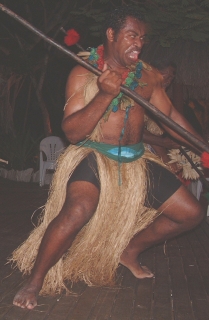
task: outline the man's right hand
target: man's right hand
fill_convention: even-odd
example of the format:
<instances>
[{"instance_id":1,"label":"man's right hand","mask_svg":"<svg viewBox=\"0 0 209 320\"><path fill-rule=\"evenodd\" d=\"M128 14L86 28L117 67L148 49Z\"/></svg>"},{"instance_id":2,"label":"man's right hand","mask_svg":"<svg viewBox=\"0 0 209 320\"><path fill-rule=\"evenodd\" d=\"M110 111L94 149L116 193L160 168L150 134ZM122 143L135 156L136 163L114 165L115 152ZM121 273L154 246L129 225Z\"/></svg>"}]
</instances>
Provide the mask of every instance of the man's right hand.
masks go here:
<instances>
[{"instance_id":1,"label":"man's right hand","mask_svg":"<svg viewBox=\"0 0 209 320\"><path fill-rule=\"evenodd\" d=\"M106 95L108 95L112 97L112 99L117 96L120 92L120 87L122 83L122 77L119 73L108 68L107 64L105 63L102 72L101 76L99 76L98 81L98 85L100 92Z\"/></svg>"}]
</instances>

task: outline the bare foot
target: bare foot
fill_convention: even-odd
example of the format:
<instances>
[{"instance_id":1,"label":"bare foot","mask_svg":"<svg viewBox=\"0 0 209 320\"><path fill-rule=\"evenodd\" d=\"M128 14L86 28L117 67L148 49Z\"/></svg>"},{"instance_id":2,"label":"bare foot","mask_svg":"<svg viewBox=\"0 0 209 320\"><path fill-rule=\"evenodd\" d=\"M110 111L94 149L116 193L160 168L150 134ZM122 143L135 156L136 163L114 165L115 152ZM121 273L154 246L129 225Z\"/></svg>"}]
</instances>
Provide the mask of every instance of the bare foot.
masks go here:
<instances>
[{"instance_id":1,"label":"bare foot","mask_svg":"<svg viewBox=\"0 0 209 320\"><path fill-rule=\"evenodd\" d=\"M40 287L37 285L32 284L28 281L17 293L14 298L13 303L16 306L23 308L29 309L33 309L37 304L37 297L40 290Z\"/></svg>"},{"instance_id":2,"label":"bare foot","mask_svg":"<svg viewBox=\"0 0 209 320\"><path fill-rule=\"evenodd\" d=\"M154 274L145 266L141 266L139 262L137 261L136 261L132 263L126 261L121 259L120 262L121 264L129 269L135 277L139 279L150 278L154 277Z\"/></svg>"}]
</instances>

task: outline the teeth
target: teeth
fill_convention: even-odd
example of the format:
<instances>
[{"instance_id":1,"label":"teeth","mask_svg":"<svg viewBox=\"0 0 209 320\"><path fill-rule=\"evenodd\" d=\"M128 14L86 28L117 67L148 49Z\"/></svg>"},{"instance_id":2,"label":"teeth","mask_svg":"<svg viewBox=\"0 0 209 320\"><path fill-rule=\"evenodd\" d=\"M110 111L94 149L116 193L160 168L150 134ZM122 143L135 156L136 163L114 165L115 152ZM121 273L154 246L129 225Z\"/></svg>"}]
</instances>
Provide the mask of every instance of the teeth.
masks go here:
<instances>
[{"instance_id":1,"label":"teeth","mask_svg":"<svg viewBox=\"0 0 209 320\"><path fill-rule=\"evenodd\" d=\"M139 59L138 58L139 52L137 51L133 51L131 52L130 53L130 58L134 59L135 60Z\"/></svg>"},{"instance_id":2,"label":"teeth","mask_svg":"<svg viewBox=\"0 0 209 320\"><path fill-rule=\"evenodd\" d=\"M125 53L127 54L132 61L137 61L138 59L139 53L140 55L140 50L131 48L129 48Z\"/></svg>"}]
</instances>

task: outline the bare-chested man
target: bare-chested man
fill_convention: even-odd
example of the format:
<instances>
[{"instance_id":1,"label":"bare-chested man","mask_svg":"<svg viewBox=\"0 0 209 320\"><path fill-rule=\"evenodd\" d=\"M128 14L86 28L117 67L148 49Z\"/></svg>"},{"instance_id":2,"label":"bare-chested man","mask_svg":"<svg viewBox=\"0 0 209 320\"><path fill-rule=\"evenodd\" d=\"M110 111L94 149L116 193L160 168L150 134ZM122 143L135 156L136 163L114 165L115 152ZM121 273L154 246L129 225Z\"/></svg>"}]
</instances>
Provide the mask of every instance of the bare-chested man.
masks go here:
<instances>
[{"instance_id":1,"label":"bare-chested man","mask_svg":"<svg viewBox=\"0 0 209 320\"><path fill-rule=\"evenodd\" d=\"M98 90L88 102L84 99L87 82L89 85L89 72L79 65L72 70L68 79L66 90L66 97L67 101L62 124L62 128L71 144L75 145L82 141L81 148L75 152L85 149L85 139L90 137L90 151L85 158L80 157L80 163L74 171L66 185L66 197L61 210L49 224L43 237L33 269L27 283L16 295L14 299L14 304L22 308L33 309L37 304L37 296L42 287L44 279L48 273L49 269L61 259L68 249L73 247L77 234L83 230L92 220L98 210L98 204L105 185L102 181L101 168L104 162L116 163L117 173L123 177L123 167L131 168L135 163L140 163L140 153L143 154L143 147L140 143L143 132L144 110L141 106L131 102L123 108L116 104L120 102L119 92L121 83L125 83L126 79L130 77L130 65L138 65L135 71L135 80L130 80L129 86L154 105L165 114L199 138L187 121L175 110L162 87L162 76L157 72L138 64L138 58L144 43L146 34L146 25L140 15L134 10L124 7L108 15L104 45L98 50L91 53L98 66L103 72L97 81ZM154 162L146 161L151 173L150 178L152 184L148 190L148 202L161 213L141 231L136 233L123 249L118 261L125 266L138 278L153 277L153 272L138 263L137 257L141 252L155 244L176 236L196 226L203 218L203 211L199 203L191 193L187 191L171 173ZM134 187L137 181L141 179L140 175L131 186L127 196L129 200L133 192L140 197L141 189L134 191ZM124 208L120 202L118 212L103 212L101 219L107 214L116 216ZM100 138L96 138L94 130L99 122L99 128ZM99 241L99 237L92 251L89 249L92 259ZM175 137L183 141L178 135L164 126L167 131ZM132 205L128 208L127 219L136 206ZM134 161L123 166L124 162L132 156ZM118 188L122 188L128 182L124 179ZM109 251L117 250L118 245L114 245ZM120 232L122 238L127 229L126 228ZM104 229L98 231L102 238ZM104 206L108 201L108 196L103 202ZM102 156L98 155L100 153L99 146L101 146ZM105 172L107 180L110 172ZM117 203L113 203L115 211ZM107 160L101 160L106 156ZM117 182L113 188L117 188ZM115 155L117 161L113 160ZM160 180L164 175L165 179ZM72 145L72 150L76 149ZM92 140L96 143L91 144Z\"/></svg>"}]
</instances>

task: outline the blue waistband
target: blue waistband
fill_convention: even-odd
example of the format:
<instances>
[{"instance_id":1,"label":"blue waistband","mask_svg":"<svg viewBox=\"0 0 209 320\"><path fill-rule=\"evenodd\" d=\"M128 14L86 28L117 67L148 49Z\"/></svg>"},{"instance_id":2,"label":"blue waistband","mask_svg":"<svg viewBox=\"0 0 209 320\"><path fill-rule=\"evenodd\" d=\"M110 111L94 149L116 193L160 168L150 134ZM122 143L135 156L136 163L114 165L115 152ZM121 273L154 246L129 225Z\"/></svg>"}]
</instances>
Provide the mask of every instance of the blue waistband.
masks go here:
<instances>
[{"instance_id":1,"label":"blue waistband","mask_svg":"<svg viewBox=\"0 0 209 320\"><path fill-rule=\"evenodd\" d=\"M132 145L123 146L119 146L108 144L95 142L90 140L89 140L78 143L77 145L81 146L86 147L92 148L105 155L109 158L122 163L122 162L126 163L134 161L138 159L143 155L145 150L142 142Z\"/></svg>"}]
</instances>

